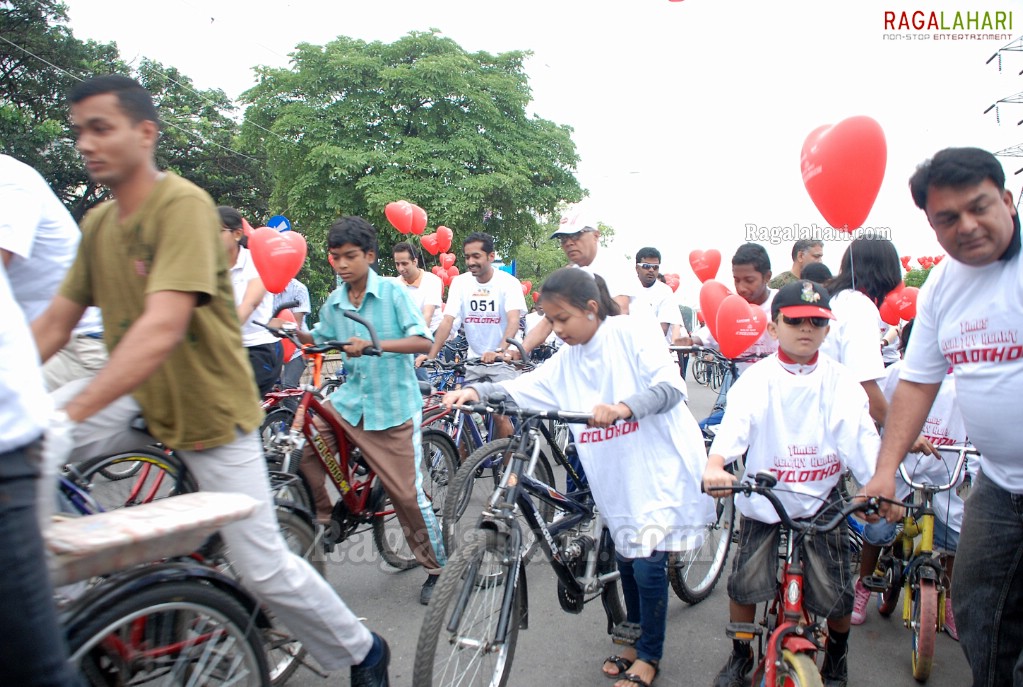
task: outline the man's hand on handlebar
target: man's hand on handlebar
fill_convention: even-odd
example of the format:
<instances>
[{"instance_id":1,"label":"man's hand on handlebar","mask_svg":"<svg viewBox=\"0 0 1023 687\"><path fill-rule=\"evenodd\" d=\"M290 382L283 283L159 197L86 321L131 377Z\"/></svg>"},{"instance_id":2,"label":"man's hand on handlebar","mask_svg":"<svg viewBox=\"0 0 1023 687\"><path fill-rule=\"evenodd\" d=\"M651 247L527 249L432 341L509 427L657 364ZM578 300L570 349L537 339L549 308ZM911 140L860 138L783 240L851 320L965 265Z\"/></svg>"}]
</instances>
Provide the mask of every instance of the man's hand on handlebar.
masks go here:
<instances>
[{"instance_id":1,"label":"man's hand on handlebar","mask_svg":"<svg viewBox=\"0 0 1023 687\"><path fill-rule=\"evenodd\" d=\"M364 354L364 350L373 346L372 342L368 340L352 337L343 348L343 352L347 355L352 358L360 357Z\"/></svg>"},{"instance_id":2,"label":"man's hand on handlebar","mask_svg":"<svg viewBox=\"0 0 1023 687\"><path fill-rule=\"evenodd\" d=\"M891 502L895 500L895 474L889 475L875 474L856 496L861 497L879 497L881 500L878 507L878 516L867 516L867 521L875 521L882 517L891 522L896 522L904 517L906 508Z\"/></svg>"},{"instance_id":3,"label":"man's hand on handlebar","mask_svg":"<svg viewBox=\"0 0 1023 687\"><path fill-rule=\"evenodd\" d=\"M736 476L730 473L723 468L708 465L703 475L702 480L703 490L708 494L716 498L721 498L726 497L732 493L732 489L718 489L718 487L730 487L738 482Z\"/></svg>"},{"instance_id":4,"label":"man's hand on handlebar","mask_svg":"<svg viewBox=\"0 0 1023 687\"><path fill-rule=\"evenodd\" d=\"M587 424L594 427L606 427L611 425L620 420L625 420L632 416L632 411L628 406L620 402L616 404L598 404L593 408L592 413L593 417Z\"/></svg>"},{"instance_id":5,"label":"man's hand on handlebar","mask_svg":"<svg viewBox=\"0 0 1023 687\"><path fill-rule=\"evenodd\" d=\"M463 388L445 393L441 402L446 406L450 407L454 405L479 402L480 398L478 394L474 389L468 388Z\"/></svg>"},{"instance_id":6,"label":"man's hand on handlebar","mask_svg":"<svg viewBox=\"0 0 1023 687\"><path fill-rule=\"evenodd\" d=\"M415 357L414 362L415 367L421 367L424 362L431 359L427 354L420 354Z\"/></svg>"},{"instance_id":7,"label":"man's hand on handlebar","mask_svg":"<svg viewBox=\"0 0 1023 687\"><path fill-rule=\"evenodd\" d=\"M690 346L694 345L694 339L690 336L682 336L674 339L671 345L678 346Z\"/></svg>"},{"instance_id":8,"label":"man's hand on handlebar","mask_svg":"<svg viewBox=\"0 0 1023 687\"><path fill-rule=\"evenodd\" d=\"M934 456L940 458L938 452L930 441L921 433L912 445L910 449L910 452Z\"/></svg>"},{"instance_id":9,"label":"man's hand on handlebar","mask_svg":"<svg viewBox=\"0 0 1023 687\"><path fill-rule=\"evenodd\" d=\"M486 351L480 357L480 361L484 364L490 364L502 360L507 359L507 352L505 351L500 352L496 351Z\"/></svg>"}]
</instances>

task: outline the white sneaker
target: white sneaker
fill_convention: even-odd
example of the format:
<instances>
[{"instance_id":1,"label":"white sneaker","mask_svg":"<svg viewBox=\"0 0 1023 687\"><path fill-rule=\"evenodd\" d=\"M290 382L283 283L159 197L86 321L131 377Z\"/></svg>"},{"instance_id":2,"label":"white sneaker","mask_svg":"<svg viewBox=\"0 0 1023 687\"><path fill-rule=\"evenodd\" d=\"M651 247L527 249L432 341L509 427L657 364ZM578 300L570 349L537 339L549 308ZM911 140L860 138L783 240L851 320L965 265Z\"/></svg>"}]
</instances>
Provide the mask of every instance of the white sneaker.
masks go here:
<instances>
[{"instance_id":1,"label":"white sneaker","mask_svg":"<svg viewBox=\"0 0 1023 687\"><path fill-rule=\"evenodd\" d=\"M851 616L851 624L856 625L860 625L864 623L866 619L867 606L869 602L871 594L870 590L864 587L861 580L857 579L854 588L854 601L853 610Z\"/></svg>"}]
</instances>

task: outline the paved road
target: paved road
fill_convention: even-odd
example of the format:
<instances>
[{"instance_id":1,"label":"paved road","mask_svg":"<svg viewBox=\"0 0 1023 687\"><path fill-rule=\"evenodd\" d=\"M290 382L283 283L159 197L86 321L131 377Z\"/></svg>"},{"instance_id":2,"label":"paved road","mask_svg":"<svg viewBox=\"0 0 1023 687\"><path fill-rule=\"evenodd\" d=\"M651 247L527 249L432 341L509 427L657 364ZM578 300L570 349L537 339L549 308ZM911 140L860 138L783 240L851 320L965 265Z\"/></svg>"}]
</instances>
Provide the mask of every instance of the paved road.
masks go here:
<instances>
[{"instance_id":1,"label":"paved road","mask_svg":"<svg viewBox=\"0 0 1023 687\"><path fill-rule=\"evenodd\" d=\"M599 604L590 605L579 616L562 613L555 597L556 582L544 560L533 560L528 569L530 600L530 627L519 634L510 686L544 685L612 685L600 672L601 659L614 651L605 631L605 617ZM425 608L418 604L418 593L425 576L418 570L396 573L380 561L368 536L361 535L343 545L328 565L328 579L357 614L366 618L367 625L387 638L392 649L391 680L395 686L410 686L416 643ZM731 648L723 630L728 614L724 578L709 598L693 608L671 596L665 654L657 686L709 686ZM882 619L872 604L866 624L853 629L851 641L851 685L882 685L898 687L917 685L911 674L910 653L911 635L898 618ZM958 687L970 683L968 667L957 643L942 633L938 638L930 687ZM288 684L297 687L316 687L348 683L347 671L339 671L325 681L303 667ZM715 394L690 381L690 406L697 417L706 416Z\"/></svg>"}]
</instances>

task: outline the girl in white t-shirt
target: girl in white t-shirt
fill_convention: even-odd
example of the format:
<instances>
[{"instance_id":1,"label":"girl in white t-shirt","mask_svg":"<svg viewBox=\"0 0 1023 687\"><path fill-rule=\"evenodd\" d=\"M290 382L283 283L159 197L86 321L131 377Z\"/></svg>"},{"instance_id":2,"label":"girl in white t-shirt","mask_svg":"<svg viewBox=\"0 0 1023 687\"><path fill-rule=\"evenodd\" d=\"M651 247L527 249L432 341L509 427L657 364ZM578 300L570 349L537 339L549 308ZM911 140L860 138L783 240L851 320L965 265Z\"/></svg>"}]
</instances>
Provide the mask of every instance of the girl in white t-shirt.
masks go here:
<instances>
[{"instance_id":1,"label":"girl in white t-shirt","mask_svg":"<svg viewBox=\"0 0 1023 687\"><path fill-rule=\"evenodd\" d=\"M702 435L684 400L686 388L661 337L646 336L631 317L607 317L618 312L601 279L578 269L565 268L555 271L542 286L541 297L546 318L565 345L537 370L498 384L480 384L445 395L445 403L469 402L498 390L509 394L519 406L532 408L591 410L591 427L606 427L619 422L631 431L610 433L593 429L575 431L576 446L597 506L614 539L629 622L639 623L643 633L635 645L606 660L602 669L609 677L619 677L617 687L650 683L656 675L663 651L668 597L666 567L668 553L699 545L706 523L713 520L713 501L700 493L700 477L707 461Z\"/></svg>"}]
</instances>

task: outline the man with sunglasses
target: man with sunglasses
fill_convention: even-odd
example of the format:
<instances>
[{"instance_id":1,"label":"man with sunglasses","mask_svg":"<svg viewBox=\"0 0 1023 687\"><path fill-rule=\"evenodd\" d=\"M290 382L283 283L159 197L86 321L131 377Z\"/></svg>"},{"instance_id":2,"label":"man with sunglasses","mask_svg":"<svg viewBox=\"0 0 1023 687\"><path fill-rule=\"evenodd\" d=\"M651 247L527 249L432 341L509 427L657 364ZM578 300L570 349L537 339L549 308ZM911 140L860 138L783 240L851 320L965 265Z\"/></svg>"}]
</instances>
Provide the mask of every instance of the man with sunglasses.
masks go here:
<instances>
[{"instance_id":1,"label":"man with sunglasses","mask_svg":"<svg viewBox=\"0 0 1023 687\"><path fill-rule=\"evenodd\" d=\"M647 305L660 325L669 343L680 335L680 328L683 324L681 313L670 286L661 280L661 254L655 247L642 247L636 255L636 272L641 286L640 297Z\"/></svg>"},{"instance_id":2,"label":"man with sunglasses","mask_svg":"<svg viewBox=\"0 0 1023 687\"><path fill-rule=\"evenodd\" d=\"M724 466L746 454L744 480L752 480L758 471L769 470L779 478L776 494L792 518L810 518L840 500L839 483L847 468L862 482L873 474L880 440L869 413L867 394L848 369L819 352L833 319L827 290L812 282L800 280L782 287L774 296L767 333L779 344L777 353L752 366L735 382L713 444L703 478L704 489L714 497L732 494L714 490L738 481ZM832 532L805 538L803 551L805 602L811 613L827 617L829 632L821 674L825 687L846 687L848 642L853 606L853 578L845 524ZM739 544L728 583L731 622L753 623L757 604L772 599L777 589L778 515L763 495L736 496L735 505L741 514ZM755 661L749 641L734 639L731 655L713 683L717 687L743 687Z\"/></svg>"}]
</instances>

